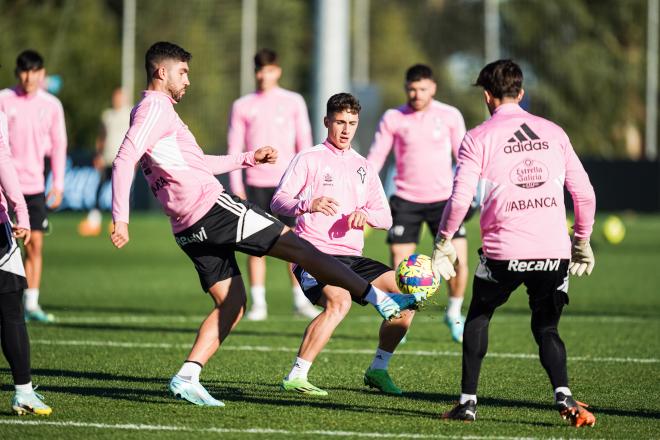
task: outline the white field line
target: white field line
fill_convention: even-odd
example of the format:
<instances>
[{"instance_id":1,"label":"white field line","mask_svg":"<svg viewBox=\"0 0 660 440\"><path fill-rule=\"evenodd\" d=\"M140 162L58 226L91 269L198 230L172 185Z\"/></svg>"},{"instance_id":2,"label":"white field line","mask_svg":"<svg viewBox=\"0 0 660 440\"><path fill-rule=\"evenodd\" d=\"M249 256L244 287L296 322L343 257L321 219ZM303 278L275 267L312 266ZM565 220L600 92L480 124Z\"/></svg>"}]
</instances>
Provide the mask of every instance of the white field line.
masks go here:
<instances>
[{"instance_id":1,"label":"white field line","mask_svg":"<svg viewBox=\"0 0 660 440\"><path fill-rule=\"evenodd\" d=\"M32 339L31 343L35 345L74 346L88 346L113 348L156 349L189 349L191 344L177 343L142 343L101 340L58 340ZM569 356L567 360L577 362L618 363L649 364L660 363L659 358L607 357L577 356ZM236 346L224 345L220 350L227 351L279 352L295 353L298 349L294 347L283 347L240 345ZM397 350L397 355L440 357L458 357L462 355L460 351L406 350ZM489 352L486 356L494 358L523 359L538 359L538 354L520 353L505 353ZM323 352L329 354L340 354L373 355L373 349L324 349Z\"/></svg>"},{"instance_id":2,"label":"white field line","mask_svg":"<svg viewBox=\"0 0 660 440\"><path fill-rule=\"evenodd\" d=\"M98 324L145 323L194 323L199 324L206 316L200 315L177 316L173 315L128 315L71 316L58 317L57 322L62 323ZM629 324L634 323L647 324L651 322L660 322L656 317L642 317L595 315L586 316L565 314L562 318L561 323L584 322L590 322L608 324ZM499 319L529 321L529 314L511 314L503 313L495 315L493 319L496 323ZM268 321L277 322L306 321L305 319L292 317L291 315L269 315ZM416 325L424 323L436 323L440 321L441 316L419 315L415 321ZM362 323L377 322L382 320L376 316L358 316L349 318L349 320Z\"/></svg>"},{"instance_id":3,"label":"white field line","mask_svg":"<svg viewBox=\"0 0 660 440\"><path fill-rule=\"evenodd\" d=\"M27 420L0 419L0 425L39 426L49 426L65 428L87 428L105 430L186 432L199 433L239 434L252 435L256 434L265 435L277 435L296 436L307 435L336 437L389 438L420 439L454 439L477 440L538 440L533 437L484 436L453 436L438 434L392 433L348 431L312 430L295 431L280 429L256 428L237 429L212 427L208 428L199 428L171 425L122 424L89 423L85 422L65 421Z\"/></svg>"}]
</instances>

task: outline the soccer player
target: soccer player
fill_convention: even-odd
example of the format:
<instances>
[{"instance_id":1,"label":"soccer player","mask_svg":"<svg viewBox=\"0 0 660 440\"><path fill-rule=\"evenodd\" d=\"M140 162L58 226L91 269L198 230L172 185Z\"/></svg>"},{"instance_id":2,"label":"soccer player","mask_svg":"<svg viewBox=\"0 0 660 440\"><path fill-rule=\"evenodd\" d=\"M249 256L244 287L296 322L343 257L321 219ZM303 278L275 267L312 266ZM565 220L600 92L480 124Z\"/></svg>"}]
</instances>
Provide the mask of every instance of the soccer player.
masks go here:
<instances>
[{"instance_id":1,"label":"soccer player","mask_svg":"<svg viewBox=\"0 0 660 440\"><path fill-rule=\"evenodd\" d=\"M384 291L398 291L393 270L384 264L362 256L365 224L380 229L387 229L391 226L392 218L378 174L366 160L352 148L351 142L357 130L361 106L355 97L346 93L339 93L329 98L324 123L328 130L324 143L299 153L290 164L277 189L271 203L272 212L298 217L295 232L324 252L332 255L363 278ZM347 314L351 306L351 295L345 289L321 282L308 272L304 264L294 268L294 274L311 302L323 306L323 311L308 326L292 369L282 382L282 389L311 395L326 396L327 392L311 384L306 377L315 358L327 343L335 329ZM379 345L371 366L365 371L364 383L388 394L401 395L401 391L393 382L387 371L389 361L396 347L404 337L415 312L407 311L400 320L386 321L381 325Z\"/></svg>"},{"instance_id":2,"label":"soccer player","mask_svg":"<svg viewBox=\"0 0 660 440\"><path fill-rule=\"evenodd\" d=\"M422 224L426 223L434 237L447 199L451 195L452 181L452 152L455 157L465 132L464 120L458 109L435 100L436 86L432 70L426 65L417 64L407 70L405 78L405 89L408 100L407 104L386 111L380 122L367 158L380 171L393 145L396 168L395 184L397 192L389 199L394 223L388 234L393 267L397 267L401 261L415 252ZM444 319L454 341L462 342L464 318L461 311L468 276L466 231L462 225L452 240L459 255L459 265L456 277L448 281L448 305Z\"/></svg>"},{"instance_id":3,"label":"soccer player","mask_svg":"<svg viewBox=\"0 0 660 440\"><path fill-rule=\"evenodd\" d=\"M131 108L128 104L122 88L118 87L112 93L112 106L104 110L101 115L101 121L99 133L96 142L97 151L93 161L94 167L98 170L100 178L96 193L95 206L78 226L78 231L81 236L98 236L102 228L102 214L100 208L100 197L105 184L111 179L112 171L112 164L129 126Z\"/></svg>"},{"instance_id":4,"label":"soccer player","mask_svg":"<svg viewBox=\"0 0 660 440\"><path fill-rule=\"evenodd\" d=\"M271 145L278 150L278 161L274 164L248 168L246 172L246 186L243 182L243 174L240 169L230 173L230 187L233 193L244 199L248 199L270 214L270 203L275 190L287 166L293 158L296 152L313 145L311 129L306 106L302 96L294 92L280 88L278 82L282 74L282 70L278 63L277 54L269 49L261 49L254 57L257 91L242 97L233 103L230 119L228 135L228 154L236 154L245 151L253 151L263 145ZM267 319L266 287L266 261L263 257L248 256L248 266L252 306L246 316L247 320L258 321ZM306 298L297 282L289 269L291 281L295 314L310 318L316 317L319 312ZM289 227L295 227L295 217L279 216L280 220Z\"/></svg>"},{"instance_id":5,"label":"soccer player","mask_svg":"<svg viewBox=\"0 0 660 440\"><path fill-rule=\"evenodd\" d=\"M22 194L17 174L13 165L8 142L6 115L0 111L0 190L0 262L0 335L2 351L9 364L15 386L15 393L11 402L13 411L20 415L25 414L50 415L53 410L42 401L43 397L37 394L32 387L30 367L30 345L24 317L24 308L22 298L27 285L20 251L15 238L23 239L25 245L30 244L30 223L27 206ZM8 211L8 203L12 207L17 219L17 224L12 226Z\"/></svg>"},{"instance_id":6,"label":"soccer player","mask_svg":"<svg viewBox=\"0 0 660 440\"><path fill-rule=\"evenodd\" d=\"M540 360L550 379L558 411L575 426L594 425L595 417L573 398L568 382L565 347L558 333L558 325L563 307L568 303L569 274L576 275L590 274L594 266L594 257L589 242L595 215L595 195L587 175L564 131L552 122L526 112L519 105L524 93L522 86L523 76L520 67L510 60L500 60L484 66L475 84L484 88L485 103L493 117L467 133L459 150L458 165L451 197L443 214L433 254L433 271L445 278L453 277L456 252L450 239L458 229L474 195L479 178L486 182L480 222L483 246L480 252L480 262L474 277L472 298L466 321L463 345L461 396L458 405L444 414L442 418L473 421L476 417L477 387L482 360L487 351L489 322L496 308L505 303L516 288L525 285L529 299L532 332L539 347ZM575 224L572 242L566 230L566 215L564 203L564 185L570 193L575 207Z\"/></svg>"},{"instance_id":7,"label":"soccer player","mask_svg":"<svg viewBox=\"0 0 660 440\"><path fill-rule=\"evenodd\" d=\"M42 256L44 232L49 230L49 222L47 216L47 208L55 209L61 204L63 192L67 142L63 108L59 100L42 88L45 76L44 61L40 54L32 50L25 50L17 56L15 73L18 79L18 86L0 91L0 111L4 112L8 119L9 144L22 191L26 200L30 219L31 239L25 246L25 269L28 287L25 291L25 319L43 322L52 322L53 316L44 312L39 305L39 299L43 260ZM52 173L52 186L48 194L45 194L44 163L45 156L49 156Z\"/></svg>"},{"instance_id":8,"label":"soccer player","mask_svg":"<svg viewBox=\"0 0 660 440\"><path fill-rule=\"evenodd\" d=\"M192 134L174 110L173 104L181 100L190 84L188 73L191 54L173 43L159 42L151 46L146 53L147 89L132 111L130 127L113 164L113 211L114 229L110 239L118 249L128 244L129 197L134 168L138 162L151 189L170 219L176 242L193 262L198 273L203 290L209 293L215 305L202 324L190 353L179 371L170 382L169 388L174 395L197 405L225 406L211 396L199 382L199 376L202 368L243 316L246 300L245 289L234 254L236 250L252 255L269 255L304 266L320 282L341 287L349 291L355 299L371 303L386 320L400 316L402 310L412 308L424 298L394 293L386 293L369 283L338 261L297 236L281 222L250 202L227 194L214 175L261 163L275 163L278 153L271 146L237 155L219 156L205 155Z\"/></svg>"}]
</instances>

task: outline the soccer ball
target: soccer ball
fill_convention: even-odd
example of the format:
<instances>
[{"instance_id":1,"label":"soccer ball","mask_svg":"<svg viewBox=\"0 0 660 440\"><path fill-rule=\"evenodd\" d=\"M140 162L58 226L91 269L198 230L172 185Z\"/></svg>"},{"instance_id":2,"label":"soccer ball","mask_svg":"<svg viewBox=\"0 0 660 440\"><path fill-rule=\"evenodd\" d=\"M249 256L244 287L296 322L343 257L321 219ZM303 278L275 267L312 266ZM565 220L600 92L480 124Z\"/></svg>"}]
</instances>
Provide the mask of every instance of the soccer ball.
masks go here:
<instances>
[{"instance_id":1,"label":"soccer ball","mask_svg":"<svg viewBox=\"0 0 660 440\"><path fill-rule=\"evenodd\" d=\"M625 237L625 233L626 231L624 223L622 222L620 218L614 215L610 215L605 221L603 225L603 234L606 240L611 244L619 244Z\"/></svg>"},{"instance_id":2,"label":"soccer ball","mask_svg":"<svg viewBox=\"0 0 660 440\"><path fill-rule=\"evenodd\" d=\"M438 289L440 284L440 280L434 277L431 262L431 258L422 254L413 254L401 262L396 270L396 282L401 292L406 294L423 293L428 297L435 293Z\"/></svg>"}]
</instances>

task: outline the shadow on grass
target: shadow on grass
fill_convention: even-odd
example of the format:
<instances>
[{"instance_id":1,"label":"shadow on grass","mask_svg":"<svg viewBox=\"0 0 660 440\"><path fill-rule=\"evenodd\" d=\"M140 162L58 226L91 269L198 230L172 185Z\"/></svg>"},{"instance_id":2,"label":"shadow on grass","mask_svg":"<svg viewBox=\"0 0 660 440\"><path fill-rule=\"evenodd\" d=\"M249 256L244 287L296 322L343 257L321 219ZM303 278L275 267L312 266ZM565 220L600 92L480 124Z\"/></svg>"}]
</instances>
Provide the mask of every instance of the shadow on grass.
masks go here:
<instances>
[{"instance_id":1,"label":"shadow on grass","mask_svg":"<svg viewBox=\"0 0 660 440\"><path fill-rule=\"evenodd\" d=\"M479 396L479 408L492 407L517 409L521 408L556 411L554 405L530 401L505 399ZM593 412L597 418L599 414L614 416L653 419L660 419L660 412L643 410L611 408L603 407L592 405L588 409ZM404 393L404 397L409 399L436 403L444 407L443 411L448 410L457 400L457 396L440 393L414 392ZM511 422L510 419L505 422ZM490 420L496 421L494 418Z\"/></svg>"}]
</instances>

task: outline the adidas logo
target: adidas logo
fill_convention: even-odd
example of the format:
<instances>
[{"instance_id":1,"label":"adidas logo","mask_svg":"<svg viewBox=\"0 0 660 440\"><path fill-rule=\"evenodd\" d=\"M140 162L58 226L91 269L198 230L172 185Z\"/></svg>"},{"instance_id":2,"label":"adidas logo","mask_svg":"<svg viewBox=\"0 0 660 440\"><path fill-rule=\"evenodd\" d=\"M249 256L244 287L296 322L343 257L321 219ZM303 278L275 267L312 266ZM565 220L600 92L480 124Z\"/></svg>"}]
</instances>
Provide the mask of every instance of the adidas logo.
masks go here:
<instances>
[{"instance_id":1,"label":"adidas logo","mask_svg":"<svg viewBox=\"0 0 660 440\"><path fill-rule=\"evenodd\" d=\"M542 141L536 133L524 122L520 127L520 129L515 131L513 136L507 141L508 143L504 148L504 152L507 154L521 152L527 152L537 150L549 149L549 143L546 141Z\"/></svg>"}]
</instances>

